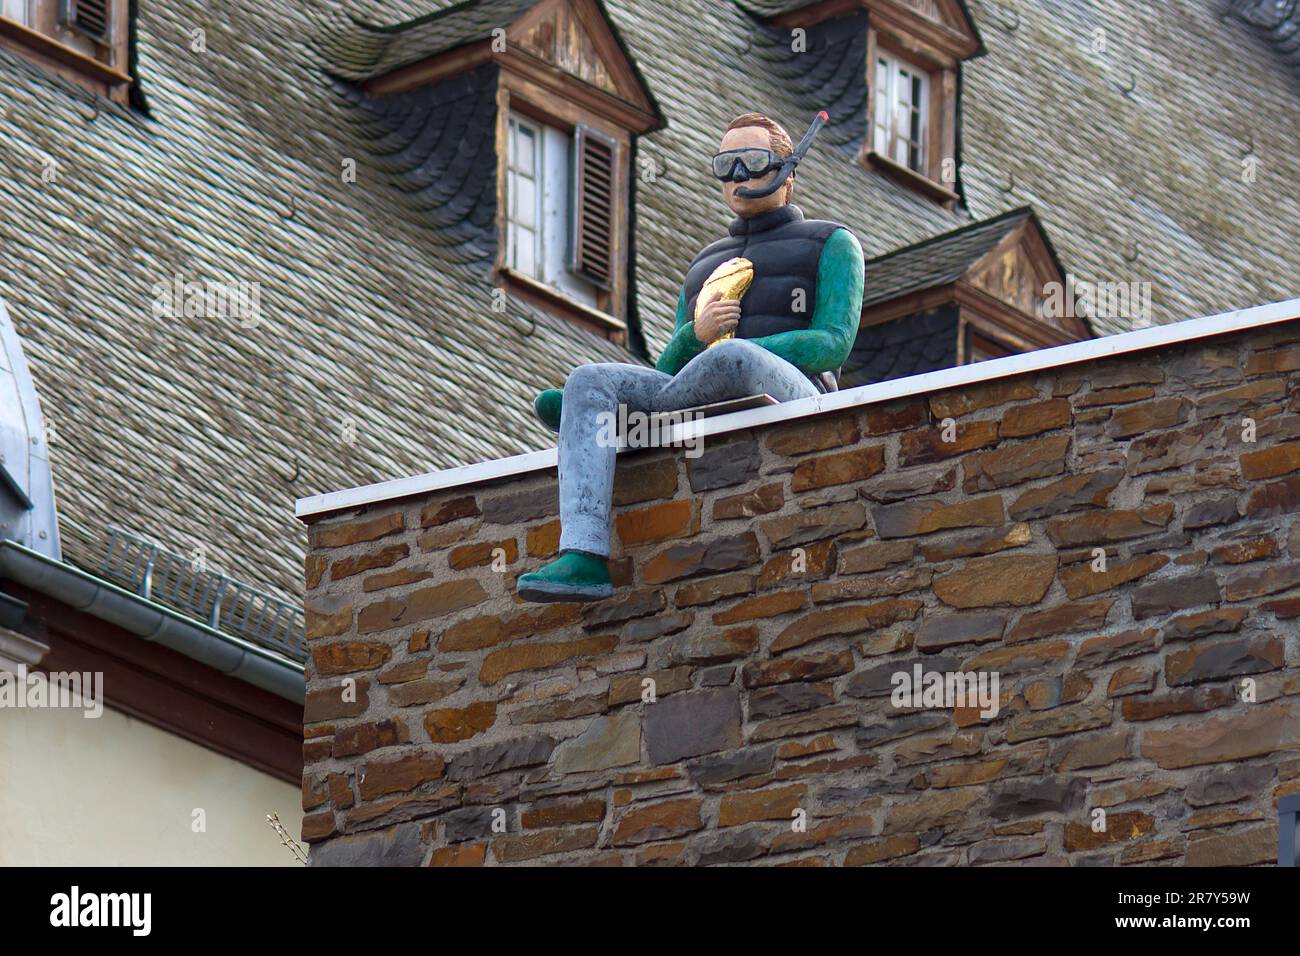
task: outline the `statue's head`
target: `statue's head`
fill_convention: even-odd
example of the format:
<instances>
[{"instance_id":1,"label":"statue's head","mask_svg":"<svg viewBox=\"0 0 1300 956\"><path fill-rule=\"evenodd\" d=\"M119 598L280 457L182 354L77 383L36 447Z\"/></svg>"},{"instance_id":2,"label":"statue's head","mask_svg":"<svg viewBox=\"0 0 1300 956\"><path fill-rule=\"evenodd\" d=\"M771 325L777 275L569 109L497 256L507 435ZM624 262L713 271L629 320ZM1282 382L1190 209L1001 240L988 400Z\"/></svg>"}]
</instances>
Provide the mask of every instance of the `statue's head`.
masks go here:
<instances>
[{"instance_id":1,"label":"statue's head","mask_svg":"<svg viewBox=\"0 0 1300 956\"><path fill-rule=\"evenodd\" d=\"M796 175L792 172L784 185L770 195L756 198L740 195L737 190L757 190L772 182L777 175L781 161L793 154L794 146L786 130L778 123L763 114L749 112L736 117L729 125L721 140L718 153L714 160L714 172L721 180L722 199L737 216L750 218L792 202Z\"/></svg>"}]
</instances>

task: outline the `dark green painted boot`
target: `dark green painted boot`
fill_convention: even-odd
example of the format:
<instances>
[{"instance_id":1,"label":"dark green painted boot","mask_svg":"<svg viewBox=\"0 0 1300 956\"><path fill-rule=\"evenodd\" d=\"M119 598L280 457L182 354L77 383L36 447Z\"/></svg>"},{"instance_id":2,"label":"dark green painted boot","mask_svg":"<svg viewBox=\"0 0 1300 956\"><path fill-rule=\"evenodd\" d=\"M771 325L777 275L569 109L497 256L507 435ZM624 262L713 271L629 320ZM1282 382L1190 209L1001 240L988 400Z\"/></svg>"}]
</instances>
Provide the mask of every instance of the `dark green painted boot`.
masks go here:
<instances>
[{"instance_id":1,"label":"dark green painted boot","mask_svg":"<svg viewBox=\"0 0 1300 956\"><path fill-rule=\"evenodd\" d=\"M586 602L600 600L612 596L613 588L605 559L580 552L565 552L560 557L534 572L521 575L517 582L517 593L523 599L535 602Z\"/></svg>"},{"instance_id":2,"label":"dark green painted boot","mask_svg":"<svg viewBox=\"0 0 1300 956\"><path fill-rule=\"evenodd\" d=\"M563 392L559 389L546 389L538 394L534 402L535 412L541 421L553 430L558 432L560 428Z\"/></svg>"}]
</instances>

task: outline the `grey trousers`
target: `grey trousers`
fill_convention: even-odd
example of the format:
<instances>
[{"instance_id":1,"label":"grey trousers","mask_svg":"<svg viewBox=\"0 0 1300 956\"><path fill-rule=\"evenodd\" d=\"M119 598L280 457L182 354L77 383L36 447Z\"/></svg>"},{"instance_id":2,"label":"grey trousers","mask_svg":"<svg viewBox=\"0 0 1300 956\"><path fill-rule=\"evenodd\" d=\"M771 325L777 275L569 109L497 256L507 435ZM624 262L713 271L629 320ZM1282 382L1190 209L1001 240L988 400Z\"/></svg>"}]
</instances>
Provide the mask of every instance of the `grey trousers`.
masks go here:
<instances>
[{"instance_id":1,"label":"grey trousers","mask_svg":"<svg viewBox=\"0 0 1300 956\"><path fill-rule=\"evenodd\" d=\"M610 523L617 448L614 443L597 441L602 429L602 413L617 415L620 404L632 412L650 413L674 411L765 392L781 402L820 394L817 388L798 368L764 348L742 339L730 339L697 355L674 376L646 367L615 362L583 365L571 371L564 388L558 451L561 522L560 551L580 551L608 558L610 551Z\"/></svg>"}]
</instances>

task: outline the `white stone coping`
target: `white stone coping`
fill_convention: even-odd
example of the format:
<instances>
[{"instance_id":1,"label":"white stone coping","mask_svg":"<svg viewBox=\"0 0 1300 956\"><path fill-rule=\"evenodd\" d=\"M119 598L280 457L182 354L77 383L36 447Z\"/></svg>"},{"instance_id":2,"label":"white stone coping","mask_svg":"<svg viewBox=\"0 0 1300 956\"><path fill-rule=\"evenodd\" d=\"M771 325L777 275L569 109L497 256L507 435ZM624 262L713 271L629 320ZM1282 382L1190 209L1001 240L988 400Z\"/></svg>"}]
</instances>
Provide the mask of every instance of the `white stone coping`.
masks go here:
<instances>
[{"instance_id":1,"label":"white stone coping","mask_svg":"<svg viewBox=\"0 0 1300 956\"><path fill-rule=\"evenodd\" d=\"M1275 303L1108 336L907 377L677 425L669 432L669 444L687 437L717 435L835 411L843 410L1046 369L1143 351L1300 318L1300 297ZM378 503L550 469L556 466L557 450L553 448L297 499L295 515L302 520Z\"/></svg>"}]
</instances>

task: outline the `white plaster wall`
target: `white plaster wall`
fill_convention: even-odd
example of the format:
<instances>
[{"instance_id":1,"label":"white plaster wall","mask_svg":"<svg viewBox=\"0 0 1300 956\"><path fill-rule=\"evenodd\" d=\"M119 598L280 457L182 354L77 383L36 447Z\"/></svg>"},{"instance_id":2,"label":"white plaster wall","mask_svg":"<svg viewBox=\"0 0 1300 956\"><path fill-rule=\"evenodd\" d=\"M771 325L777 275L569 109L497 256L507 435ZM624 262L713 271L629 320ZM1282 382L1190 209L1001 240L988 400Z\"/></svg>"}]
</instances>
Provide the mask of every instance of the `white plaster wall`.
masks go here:
<instances>
[{"instance_id":1,"label":"white plaster wall","mask_svg":"<svg viewBox=\"0 0 1300 956\"><path fill-rule=\"evenodd\" d=\"M273 810L294 839L301 835L301 789L107 707L98 719L87 719L76 709L29 709L0 707L0 866L33 865L299 866L264 818ZM206 832L193 832L194 809L206 811Z\"/></svg>"}]
</instances>

